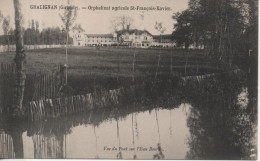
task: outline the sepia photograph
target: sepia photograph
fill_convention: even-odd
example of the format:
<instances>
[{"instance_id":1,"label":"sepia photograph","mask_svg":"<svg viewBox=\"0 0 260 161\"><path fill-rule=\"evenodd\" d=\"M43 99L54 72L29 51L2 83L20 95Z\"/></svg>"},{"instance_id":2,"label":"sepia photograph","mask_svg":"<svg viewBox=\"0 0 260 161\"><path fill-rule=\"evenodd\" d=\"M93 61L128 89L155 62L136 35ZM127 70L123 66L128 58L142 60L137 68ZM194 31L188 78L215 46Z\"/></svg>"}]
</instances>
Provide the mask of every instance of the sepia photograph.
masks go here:
<instances>
[{"instance_id":1,"label":"sepia photograph","mask_svg":"<svg viewBox=\"0 0 260 161\"><path fill-rule=\"evenodd\" d=\"M0 159L119 159L192 160L258 160L258 141L258 0L88 0L0 0Z\"/></svg>"}]
</instances>

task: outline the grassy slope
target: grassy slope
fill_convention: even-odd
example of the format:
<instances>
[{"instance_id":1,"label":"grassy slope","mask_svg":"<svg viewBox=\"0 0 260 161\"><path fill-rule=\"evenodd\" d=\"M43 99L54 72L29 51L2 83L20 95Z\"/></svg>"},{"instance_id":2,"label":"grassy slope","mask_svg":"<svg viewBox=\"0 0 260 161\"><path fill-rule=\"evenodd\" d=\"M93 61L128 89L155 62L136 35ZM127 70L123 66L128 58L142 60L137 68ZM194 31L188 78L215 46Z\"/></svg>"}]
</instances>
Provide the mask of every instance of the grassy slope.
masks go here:
<instances>
[{"instance_id":1,"label":"grassy slope","mask_svg":"<svg viewBox=\"0 0 260 161\"><path fill-rule=\"evenodd\" d=\"M104 48L99 49L82 47L80 48L71 48L68 50L69 70L69 74L76 75L90 75L114 77L127 77L132 76L133 62L133 58L134 52L136 52L135 71L135 76L154 75L157 67L159 49L126 49ZM164 74L170 73L171 65L171 55L173 55L173 72L184 74L184 67L187 59L187 75L192 75L210 73L228 69L224 65L220 66L215 62L202 55L202 51L190 51L188 55L186 51L181 50L161 49L161 59L159 73ZM65 49L39 49L41 50L28 51L26 52L27 56L27 61L26 65L27 73L33 73L41 71L56 71L58 65L65 63ZM15 53L0 53L0 62L11 62L14 57ZM199 71L197 74L197 65L198 64Z\"/></svg>"},{"instance_id":2,"label":"grassy slope","mask_svg":"<svg viewBox=\"0 0 260 161\"><path fill-rule=\"evenodd\" d=\"M158 56L160 52L160 49L138 49L100 48L99 50L95 48L73 47L74 48L69 48L68 53L69 66L68 71L68 85L75 90L75 94L92 92L97 89L114 89L123 86L128 86L134 83L138 84L144 81L154 80L158 61ZM170 77L171 57L172 54L173 66L173 70L174 74L179 74L184 75L186 60L187 60L187 75L196 75L227 70L228 68L224 65L220 65L204 56L202 51L189 51L189 53L183 50L179 50L161 49L161 56L160 67L158 71L160 75ZM42 49L31 51L26 51L26 70L27 74L31 74L39 72L49 72L53 71L57 73L59 65L64 64L65 60L65 49L58 48L56 49ZM15 53L11 52L12 53L0 53L0 63L12 63ZM135 82L132 82L133 72L133 58L134 52L136 52L135 69L134 75L135 77ZM197 63L200 71L197 74ZM32 83L27 82L28 85Z\"/></svg>"}]
</instances>

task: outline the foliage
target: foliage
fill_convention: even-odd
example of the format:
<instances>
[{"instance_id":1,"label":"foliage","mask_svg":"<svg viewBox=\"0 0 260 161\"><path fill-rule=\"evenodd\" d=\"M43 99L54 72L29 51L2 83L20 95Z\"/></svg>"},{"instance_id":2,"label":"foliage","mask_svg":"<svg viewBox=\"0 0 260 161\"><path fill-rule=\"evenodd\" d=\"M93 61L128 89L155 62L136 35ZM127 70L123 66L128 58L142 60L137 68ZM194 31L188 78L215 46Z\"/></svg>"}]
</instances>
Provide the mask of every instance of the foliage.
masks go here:
<instances>
[{"instance_id":1,"label":"foliage","mask_svg":"<svg viewBox=\"0 0 260 161\"><path fill-rule=\"evenodd\" d=\"M73 7L75 6L70 5L70 1L68 0L68 5L69 5L65 10L62 16L60 13L60 16L64 26L63 25L63 29L67 32L71 31L70 30L70 29L75 21L77 16L77 10Z\"/></svg>"},{"instance_id":2,"label":"foliage","mask_svg":"<svg viewBox=\"0 0 260 161\"><path fill-rule=\"evenodd\" d=\"M62 30L58 27L54 27L52 28L47 28L42 30L40 34L40 44L65 44L66 42L66 33L62 32ZM69 38L69 44L73 43L72 42L72 38Z\"/></svg>"},{"instance_id":3,"label":"foliage","mask_svg":"<svg viewBox=\"0 0 260 161\"><path fill-rule=\"evenodd\" d=\"M164 28L162 22L156 22L154 28L161 34L159 35L163 35L166 30L165 26ZM160 37L160 43L161 41L162 37L161 39Z\"/></svg>"},{"instance_id":4,"label":"foliage","mask_svg":"<svg viewBox=\"0 0 260 161\"><path fill-rule=\"evenodd\" d=\"M36 25L39 24L37 20L35 28L34 25L30 25L30 27L26 29L24 29L24 35L23 33L24 43L26 45L53 45L53 44L57 45L62 44L66 44L66 33L62 31L62 29L58 27L51 27L45 28L40 31L39 28L40 27ZM16 31L11 28L10 28L8 36L4 35L0 36L0 44L5 45L9 44L8 43L7 38L9 38L10 45L11 44L15 44L15 39L14 34L15 32ZM72 44L73 40L70 36L69 39L69 44ZM32 22L34 21L33 19Z\"/></svg>"},{"instance_id":5,"label":"foliage","mask_svg":"<svg viewBox=\"0 0 260 161\"><path fill-rule=\"evenodd\" d=\"M252 35L257 35L257 1L255 0L189 0L189 8L180 13L175 13L172 18L177 21L174 27L173 38L177 43L178 46L183 46L184 44L187 49L190 45L199 46L204 46L208 51L208 53L216 57L220 60L224 60L230 62L231 57L233 57L238 51L242 51L247 52L250 48L256 51L257 37Z\"/></svg>"},{"instance_id":6,"label":"foliage","mask_svg":"<svg viewBox=\"0 0 260 161\"><path fill-rule=\"evenodd\" d=\"M1 24L3 17L3 15L0 10L0 22Z\"/></svg>"},{"instance_id":7,"label":"foliage","mask_svg":"<svg viewBox=\"0 0 260 161\"><path fill-rule=\"evenodd\" d=\"M176 42L176 44L178 47L185 46L185 48L188 48L192 42L192 27L190 22L191 18L190 12L188 10L181 13L179 13L179 12L174 15L173 18L177 19L177 23L174 25L175 31L173 33L173 38Z\"/></svg>"},{"instance_id":8,"label":"foliage","mask_svg":"<svg viewBox=\"0 0 260 161\"><path fill-rule=\"evenodd\" d=\"M3 30L5 35L8 35L10 31L10 16L6 16L8 17L4 17L2 25Z\"/></svg>"},{"instance_id":9,"label":"foliage","mask_svg":"<svg viewBox=\"0 0 260 161\"><path fill-rule=\"evenodd\" d=\"M111 26L114 32L122 30L129 29L132 27L132 23L134 22L133 18L132 18L129 16L119 16L112 18L110 22L111 24Z\"/></svg>"},{"instance_id":10,"label":"foliage","mask_svg":"<svg viewBox=\"0 0 260 161\"><path fill-rule=\"evenodd\" d=\"M9 42L10 38L10 35L9 35L12 30L10 27L10 16L5 17L3 19L2 28L4 32L4 35L6 35L6 39L8 44L8 52L9 50L10 40Z\"/></svg>"}]
</instances>

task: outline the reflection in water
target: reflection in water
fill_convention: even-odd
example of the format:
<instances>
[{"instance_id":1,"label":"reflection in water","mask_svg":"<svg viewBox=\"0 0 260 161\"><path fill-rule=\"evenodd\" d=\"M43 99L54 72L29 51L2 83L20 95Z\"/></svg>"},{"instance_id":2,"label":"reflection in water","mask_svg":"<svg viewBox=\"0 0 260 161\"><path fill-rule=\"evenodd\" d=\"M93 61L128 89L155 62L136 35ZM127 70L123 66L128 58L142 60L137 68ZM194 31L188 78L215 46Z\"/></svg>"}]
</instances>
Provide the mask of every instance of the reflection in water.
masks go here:
<instances>
[{"instance_id":1,"label":"reflection in water","mask_svg":"<svg viewBox=\"0 0 260 161\"><path fill-rule=\"evenodd\" d=\"M157 147L158 151L159 152L153 155L153 159L164 159L164 154L162 152L161 143L160 139L161 141L160 136L160 130L159 125L158 121L159 123L157 113L157 109L155 109L156 121L157 125L158 139L159 137Z\"/></svg>"},{"instance_id":2,"label":"reflection in water","mask_svg":"<svg viewBox=\"0 0 260 161\"><path fill-rule=\"evenodd\" d=\"M137 159L136 152L135 140L134 127L134 117L132 112L132 132L133 142L132 140L134 150L134 154L133 159ZM135 117L136 119L136 114Z\"/></svg>"},{"instance_id":3,"label":"reflection in water","mask_svg":"<svg viewBox=\"0 0 260 161\"><path fill-rule=\"evenodd\" d=\"M136 115L137 115L135 112L134 118L135 122L135 127L136 137L138 140L138 123Z\"/></svg>"},{"instance_id":4,"label":"reflection in water","mask_svg":"<svg viewBox=\"0 0 260 161\"><path fill-rule=\"evenodd\" d=\"M172 113L171 115L172 112L170 110L170 123L169 132L172 137L172 117L171 119L172 115L171 117Z\"/></svg>"},{"instance_id":5,"label":"reflection in water","mask_svg":"<svg viewBox=\"0 0 260 161\"><path fill-rule=\"evenodd\" d=\"M203 84L193 84L188 82L185 87L182 87L174 91L175 96L164 99L149 105L149 103L145 104L124 105L116 107L97 108L83 114L71 115L54 119L49 119L44 121L11 123L9 122L0 122L0 158L103 158L112 159L116 158L131 159L231 159L252 159L257 148L256 141L256 94L255 85L248 84L244 79L227 77L224 78L208 80ZM162 89L157 90L161 93L170 94ZM170 105L173 101L176 106Z\"/></svg>"},{"instance_id":6,"label":"reflection in water","mask_svg":"<svg viewBox=\"0 0 260 161\"><path fill-rule=\"evenodd\" d=\"M250 149L254 148L254 144L251 140L254 136L254 126L250 120L249 115L244 112L246 111L237 106L233 105L229 102L222 103L218 104L213 102L205 102L205 104L199 107L194 105L194 108L192 108L188 119L188 126L190 130L191 135L189 141L190 150L187 154L188 159L249 159L250 153Z\"/></svg>"},{"instance_id":7,"label":"reflection in water","mask_svg":"<svg viewBox=\"0 0 260 161\"><path fill-rule=\"evenodd\" d=\"M139 139L136 140L133 134L132 121L132 113L124 118L116 120L116 119L109 120L102 123L97 127L96 126L96 131L99 137L99 145L98 149L100 158L113 158L122 156L122 158L127 159L133 159L135 155L139 159L152 159L154 154L159 152L154 150L150 150L150 147L157 149L158 140L158 136L156 124L151 123L154 122L156 123L155 112L153 109L151 116L148 111L139 113L137 115L138 120L142 120L139 123L140 128ZM187 130L185 118L181 119L183 122L177 122L178 118L185 116L183 112L180 107L180 109L171 109L176 117L174 126L180 130L173 134L177 137L170 139L168 131L169 126L168 119L170 118L167 118L169 110L162 110L158 111L159 118L164 118L166 119L159 120L158 124L162 127L160 130L161 136L164 136L161 139L161 144L163 147L165 158L184 158L186 151L188 150L185 141L189 135ZM94 141L95 136L88 132L92 127L92 125L88 126L79 126L72 129L72 133L68 135L67 144L67 152L68 158L94 158L95 151L94 146L95 142ZM104 150L105 146L112 149L117 147L117 150ZM129 149L134 147L135 145L136 149L131 150ZM177 148L181 148L180 152L179 154ZM117 127L119 127L119 137L118 134ZM146 124L151 121L150 125ZM127 148L129 150L124 150Z\"/></svg>"},{"instance_id":8,"label":"reflection in water","mask_svg":"<svg viewBox=\"0 0 260 161\"><path fill-rule=\"evenodd\" d=\"M64 147L63 145L64 141L64 137L62 136L58 136L52 135L45 137L47 136L39 135L34 135L32 136L34 147L34 158L40 159L41 158L62 158L60 159L64 158Z\"/></svg>"},{"instance_id":9,"label":"reflection in water","mask_svg":"<svg viewBox=\"0 0 260 161\"><path fill-rule=\"evenodd\" d=\"M249 102L248 97L248 88L243 87L241 92L242 93L238 94L237 99L237 103L241 108L246 109L248 105Z\"/></svg>"},{"instance_id":10,"label":"reflection in water","mask_svg":"<svg viewBox=\"0 0 260 161\"><path fill-rule=\"evenodd\" d=\"M156 112L159 119L158 124L160 127L160 132L161 138L159 147L163 146L163 151L156 151L158 144L158 132L157 134L158 127L153 124L152 122L156 123L155 109L151 111L151 115L148 111L142 112L132 113L124 117L112 118L105 120L97 126L92 124L86 124L82 122L78 122L78 124L71 127L70 131L66 132L66 130L59 130L59 133L53 129L54 128L48 125L52 124L57 129L57 125L47 121L46 125L41 123L36 123L39 127L35 129L36 125L30 125L29 129L20 136L23 138L23 148L27 150L24 153L24 158L66 158L92 158L115 158L115 156L121 157L125 159L131 159L135 158L142 159L152 159L154 154L163 152L166 158L184 158L186 150L188 150L185 141L189 134L186 125L185 115L181 107L180 108L169 110L164 109L158 110ZM169 119L168 114L171 110L174 117L172 127L179 129L172 135L177 136L174 138L170 137L168 130L169 126ZM139 139L136 139L134 133L134 128L133 124L135 115L139 122ZM63 119L55 119L54 121L59 123L64 122L68 125L71 122L65 122L72 119L65 118ZM117 148L117 150L109 150L111 151L104 150L104 147L113 148ZM85 115L83 119L91 119L90 117ZM81 116L78 116L73 119L77 119ZM97 137L99 142L97 145ZM151 125L146 123L151 122ZM93 128L95 129L93 133Z\"/></svg>"},{"instance_id":11,"label":"reflection in water","mask_svg":"<svg viewBox=\"0 0 260 161\"><path fill-rule=\"evenodd\" d=\"M0 158L15 158L14 148L13 145L13 141L12 137L4 132L1 132L0 135Z\"/></svg>"},{"instance_id":12,"label":"reflection in water","mask_svg":"<svg viewBox=\"0 0 260 161\"><path fill-rule=\"evenodd\" d=\"M196 91L196 98L194 94L195 92L185 93L188 102L190 102L192 106L187 122L190 132L190 136L188 140L189 150L186 156L187 159L255 159L250 157L251 153L251 150L256 148L256 123L254 117L257 114L248 110L254 108L248 103L248 99L252 101L253 98L248 98L248 90L244 87L243 82L235 83L228 81L217 87L213 90L207 92L207 94L201 91L206 89L199 89Z\"/></svg>"},{"instance_id":13,"label":"reflection in water","mask_svg":"<svg viewBox=\"0 0 260 161\"><path fill-rule=\"evenodd\" d=\"M120 140L119 128L118 119L116 118L117 132L118 148L119 152L118 153L116 156L117 159L122 159L121 145Z\"/></svg>"},{"instance_id":14,"label":"reflection in water","mask_svg":"<svg viewBox=\"0 0 260 161\"><path fill-rule=\"evenodd\" d=\"M98 149L97 137L96 133L95 126L93 127L94 131L95 139L96 147L95 145L96 151L96 155L95 159L99 159L98 152L97 148Z\"/></svg>"}]
</instances>

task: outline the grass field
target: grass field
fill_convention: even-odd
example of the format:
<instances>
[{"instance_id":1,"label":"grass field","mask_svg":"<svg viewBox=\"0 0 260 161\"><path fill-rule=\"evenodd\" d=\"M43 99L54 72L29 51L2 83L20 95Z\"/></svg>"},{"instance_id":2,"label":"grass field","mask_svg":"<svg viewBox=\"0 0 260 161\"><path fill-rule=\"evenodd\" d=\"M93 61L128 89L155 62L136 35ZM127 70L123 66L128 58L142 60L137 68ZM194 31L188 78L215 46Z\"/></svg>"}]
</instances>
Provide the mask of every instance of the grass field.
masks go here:
<instances>
[{"instance_id":1,"label":"grass field","mask_svg":"<svg viewBox=\"0 0 260 161\"><path fill-rule=\"evenodd\" d=\"M159 53L161 53L158 74L170 74L172 70L175 74L177 73L183 75L196 75L223 71L227 70L228 66L221 65L216 61L211 60L205 56L204 56L202 51L190 51L167 49L145 49L115 48L102 48L98 49L94 48L77 47L73 47L68 49L68 66L69 64L68 73L70 75L90 75L114 77L132 77L133 73L136 77L140 77L150 75L155 75L157 69ZM26 72L29 73L52 71L58 70L58 66L65 63L65 49L58 48L54 49L43 49L26 51ZM0 53L0 62L13 62L15 52L8 53ZM133 70L134 53L136 53L134 71Z\"/></svg>"},{"instance_id":2,"label":"grass field","mask_svg":"<svg viewBox=\"0 0 260 161\"><path fill-rule=\"evenodd\" d=\"M123 86L128 86L132 84L142 84L144 81L149 82L154 81L158 65L158 59L160 54L160 62L158 70L158 77L159 77L165 80L173 75L181 76L188 75L198 75L226 71L230 68L227 65L221 64L216 61L210 59L201 51L196 50L188 51L183 50L161 49L142 49L120 48L102 48L98 49L94 48L78 47L73 47L68 49L68 84L75 92L75 94L92 92L97 89L114 89ZM42 49L26 51L26 74L58 72L58 66L65 63L65 49L59 48L54 49ZM10 53L0 53L0 63L12 63L15 55L15 51ZM32 84L28 79L27 84ZM135 65L133 69L133 61ZM134 52L135 54L135 62L134 59ZM133 76L135 81L132 81Z\"/></svg>"}]
</instances>

